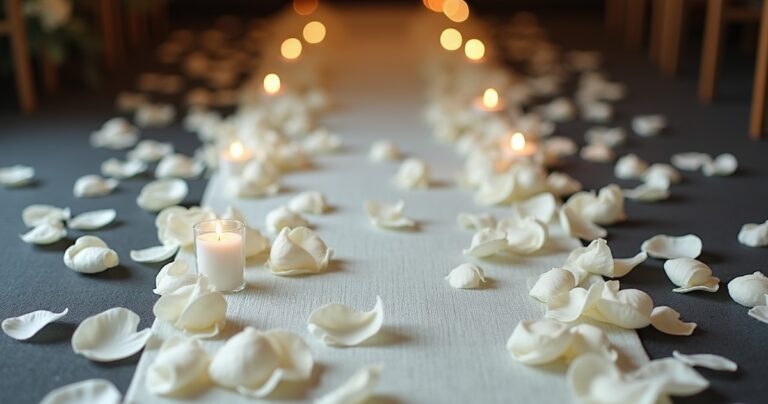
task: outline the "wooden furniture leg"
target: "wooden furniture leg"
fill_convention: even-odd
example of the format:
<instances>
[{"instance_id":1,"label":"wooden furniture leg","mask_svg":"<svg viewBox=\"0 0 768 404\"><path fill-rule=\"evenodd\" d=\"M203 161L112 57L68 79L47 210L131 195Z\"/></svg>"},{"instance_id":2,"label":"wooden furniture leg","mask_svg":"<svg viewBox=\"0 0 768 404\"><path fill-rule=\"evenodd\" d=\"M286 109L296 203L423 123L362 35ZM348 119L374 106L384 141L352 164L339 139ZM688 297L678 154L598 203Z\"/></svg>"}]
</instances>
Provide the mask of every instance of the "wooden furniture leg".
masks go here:
<instances>
[{"instance_id":1,"label":"wooden furniture leg","mask_svg":"<svg viewBox=\"0 0 768 404\"><path fill-rule=\"evenodd\" d=\"M5 5L8 33L10 37L16 80L17 91L20 102L21 108L25 113L30 113L37 109L37 102L30 59L26 28L20 0L5 0Z\"/></svg>"},{"instance_id":2,"label":"wooden furniture leg","mask_svg":"<svg viewBox=\"0 0 768 404\"><path fill-rule=\"evenodd\" d=\"M762 8L762 13L760 23L760 32L758 42L758 51L755 75L751 116L750 125L750 136L754 139L758 139L762 137L764 133L767 108L766 101L768 98L768 1L763 1Z\"/></svg>"},{"instance_id":3,"label":"wooden furniture leg","mask_svg":"<svg viewBox=\"0 0 768 404\"><path fill-rule=\"evenodd\" d=\"M649 57L652 63L658 64L660 60L660 54L662 37L662 33L664 25L664 0L653 0L651 6L652 10L650 28L649 53Z\"/></svg>"},{"instance_id":4,"label":"wooden furniture leg","mask_svg":"<svg viewBox=\"0 0 768 404\"><path fill-rule=\"evenodd\" d=\"M684 5L684 0L664 0L665 9L664 10L664 25L661 43L661 54L660 65L663 74L667 76L676 76L679 66L680 51L682 32Z\"/></svg>"},{"instance_id":5,"label":"wooden furniture leg","mask_svg":"<svg viewBox=\"0 0 768 404\"><path fill-rule=\"evenodd\" d=\"M705 30L703 43L701 67L699 82L699 98L702 103L710 103L714 98L716 91L716 85L722 48L722 42L725 23L724 22L725 0L708 0Z\"/></svg>"},{"instance_id":6,"label":"wooden furniture leg","mask_svg":"<svg viewBox=\"0 0 768 404\"><path fill-rule=\"evenodd\" d=\"M648 0L627 0L626 9L626 40L631 48L638 49L642 47L644 41L646 21L646 12L648 5Z\"/></svg>"},{"instance_id":7,"label":"wooden furniture leg","mask_svg":"<svg viewBox=\"0 0 768 404\"><path fill-rule=\"evenodd\" d=\"M103 40L103 48L104 62L107 68L111 70L117 66L118 54L118 47L116 30L118 29L115 22L115 0L99 0L98 4L100 24L100 28Z\"/></svg>"},{"instance_id":8,"label":"wooden furniture leg","mask_svg":"<svg viewBox=\"0 0 768 404\"><path fill-rule=\"evenodd\" d=\"M606 30L610 33L617 34L621 33L623 29L625 16L626 0L606 0L605 5L605 24Z\"/></svg>"}]
</instances>

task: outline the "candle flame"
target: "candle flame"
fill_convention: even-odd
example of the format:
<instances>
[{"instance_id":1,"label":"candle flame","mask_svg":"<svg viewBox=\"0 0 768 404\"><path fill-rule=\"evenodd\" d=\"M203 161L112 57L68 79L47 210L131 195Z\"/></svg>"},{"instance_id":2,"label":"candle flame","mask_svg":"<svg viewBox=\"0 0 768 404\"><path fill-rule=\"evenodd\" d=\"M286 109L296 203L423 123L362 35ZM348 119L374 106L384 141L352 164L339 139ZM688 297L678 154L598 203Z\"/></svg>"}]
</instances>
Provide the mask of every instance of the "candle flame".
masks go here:
<instances>
[{"instance_id":1,"label":"candle flame","mask_svg":"<svg viewBox=\"0 0 768 404\"><path fill-rule=\"evenodd\" d=\"M521 151L525 148L526 144L525 136L521 133L519 132L515 132L511 138L510 143L511 147L513 151Z\"/></svg>"},{"instance_id":2,"label":"candle flame","mask_svg":"<svg viewBox=\"0 0 768 404\"><path fill-rule=\"evenodd\" d=\"M231 143L229 147L230 156L236 159L237 159L241 158L244 154L244 147L242 143L238 141Z\"/></svg>"},{"instance_id":3,"label":"candle flame","mask_svg":"<svg viewBox=\"0 0 768 404\"><path fill-rule=\"evenodd\" d=\"M499 102L499 95L497 91L493 88L487 88L484 93L482 99L483 105L487 108L492 109L497 107Z\"/></svg>"},{"instance_id":4,"label":"candle flame","mask_svg":"<svg viewBox=\"0 0 768 404\"><path fill-rule=\"evenodd\" d=\"M440 36L440 43L443 48L450 51L454 51L458 49L462 46L462 35L457 29L453 28L447 28L443 30Z\"/></svg>"},{"instance_id":5,"label":"candle flame","mask_svg":"<svg viewBox=\"0 0 768 404\"><path fill-rule=\"evenodd\" d=\"M223 230L222 228L221 221L217 220L215 226L215 231L217 235L218 240L220 241Z\"/></svg>"},{"instance_id":6,"label":"candle flame","mask_svg":"<svg viewBox=\"0 0 768 404\"><path fill-rule=\"evenodd\" d=\"M265 91L269 94L275 94L280 91L281 83L280 78L277 74L273 73L268 73L264 79L263 84Z\"/></svg>"},{"instance_id":7,"label":"candle flame","mask_svg":"<svg viewBox=\"0 0 768 404\"><path fill-rule=\"evenodd\" d=\"M471 39L466 42L464 49L466 57L471 60L475 61L479 61L484 57L485 53L485 45L481 40L477 39Z\"/></svg>"},{"instance_id":8,"label":"candle flame","mask_svg":"<svg viewBox=\"0 0 768 404\"><path fill-rule=\"evenodd\" d=\"M303 32L303 36L307 43L316 44L322 42L326 35L326 27L322 22L318 21L311 21L304 26Z\"/></svg>"},{"instance_id":9,"label":"candle flame","mask_svg":"<svg viewBox=\"0 0 768 404\"><path fill-rule=\"evenodd\" d=\"M296 38L288 38L283 41L281 45L281 54L285 59L293 60L297 58L301 55L302 51L302 45L300 40Z\"/></svg>"}]
</instances>

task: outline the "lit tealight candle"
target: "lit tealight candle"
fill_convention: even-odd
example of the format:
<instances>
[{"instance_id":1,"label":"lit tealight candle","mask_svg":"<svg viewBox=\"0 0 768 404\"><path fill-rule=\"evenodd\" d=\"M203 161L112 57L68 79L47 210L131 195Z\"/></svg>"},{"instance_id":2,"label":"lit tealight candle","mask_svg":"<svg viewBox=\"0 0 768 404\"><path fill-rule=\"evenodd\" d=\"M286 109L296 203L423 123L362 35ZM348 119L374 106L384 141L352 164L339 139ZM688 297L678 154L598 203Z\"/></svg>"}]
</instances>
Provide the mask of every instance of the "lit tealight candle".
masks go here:
<instances>
[{"instance_id":1,"label":"lit tealight candle","mask_svg":"<svg viewBox=\"0 0 768 404\"><path fill-rule=\"evenodd\" d=\"M481 61L485 55L485 45L481 40L477 39L469 39L465 44L464 49L465 55L470 61L475 62Z\"/></svg>"},{"instance_id":2,"label":"lit tealight candle","mask_svg":"<svg viewBox=\"0 0 768 404\"><path fill-rule=\"evenodd\" d=\"M527 142L525 137L521 132L516 132L511 136L510 141L510 156L514 158L515 157L528 157L533 156L536 152L537 148L535 144L531 142Z\"/></svg>"},{"instance_id":3,"label":"lit tealight candle","mask_svg":"<svg viewBox=\"0 0 768 404\"><path fill-rule=\"evenodd\" d=\"M245 286L244 272L245 262L243 247L245 238L243 222L235 220L210 220L198 223L194 227L196 260L198 273L206 276L212 287L221 292L236 292L242 290Z\"/></svg>"},{"instance_id":4,"label":"lit tealight candle","mask_svg":"<svg viewBox=\"0 0 768 404\"><path fill-rule=\"evenodd\" d=\"M263 85L265 92L269 95L274 95L280 92L281 86L281 82L280 77L274 73L270 73L265 76L263 81Z\"/></svg>"},{"instance_id":5,"label":"lit tealight candle","mask_svg":"<svg viewBox=\"0 0 768 404\"><path fill-rule=\"evenodd\" d=\"M504 104L502 100L500 100L498 91L493 88L487 88L484 92L482 96L476 100L475 105L477 109L482 111L493 112L500 111L504 109Z\"/></svg>"},{"instance_id":6,"label":"lit tealight candle","mask_svg":"<svg viewBox=\"0 0 768 404\"><path fill-rule=\"evenodd\" d=\"M251 151L240 141L235 141L222 151L221 156L221 171L223 176L228 178L234 176L239 175L247 162L251 159L252 155Z\"/></svg>"}]
</instances>

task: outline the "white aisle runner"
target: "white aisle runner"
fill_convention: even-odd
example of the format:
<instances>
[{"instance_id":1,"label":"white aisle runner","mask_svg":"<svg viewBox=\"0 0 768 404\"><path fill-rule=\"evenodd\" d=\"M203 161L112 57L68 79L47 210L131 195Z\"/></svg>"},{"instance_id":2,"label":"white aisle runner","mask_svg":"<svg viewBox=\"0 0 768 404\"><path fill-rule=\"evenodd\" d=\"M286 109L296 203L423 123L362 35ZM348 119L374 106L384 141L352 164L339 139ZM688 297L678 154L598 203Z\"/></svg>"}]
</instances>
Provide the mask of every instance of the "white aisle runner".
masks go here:
<instances>
[{"instance_id":1,"label":"white aisle runner","mask_svg":"<svg viewBox=\"0 0 768 404\"><path fill-rule=\"evenodd\" d=\"M331 58L334 76L328 92L339 105L323 123L343 137L345 149L341 154L318 159L315 170L286 175L283 182L292 191L315 190L322 192L335 208L330 214L309 217L317 232L335 252L334 261L326 274L294 278L274 276L258 262L247 269L248 289L227 297L229 325L221 338L204 342L211 354L229 337L247 325L262 329L282 328L301 334L310 345L316 364L312 381L297 389L280 389L269 398L282 402L309 401L331 390L365 365L380 363L385 365L374 402L464 403L571 402L562 367L528 367L512 361L504 346L518 320L542 318L544 306L527 295L526 280L563 263L571 249L580 244L572 238L555 240L549 254L530 258L478 262L491 281L484 290L455 290L443 278L452 268L468 260L460 252L469 245L472 233L456 228L457 212L479 212L469 193L453 185L462 163L449 148L434 142L422 117L425 101L424 86L419 73L420 62L408 36L411 9L342 10L340 18L346 24L347 38ZM367 346L339 349L324 346L306 331L306 319L312 310L328 302L342 302L367 311L374 305L376 295L382 296L385 310L384 334ZM366 159L370 143L381 138L392 138L408 155L425 159L431 166L436 185L428 190L404 191L391 185L398 164L374 164ZM222 190L222 180L213 178L206 189L203 204L221 212L230 204L242 210L251 224L262 228L265 213L286 202L294 193L283 193L271 199L231 200ZM419 232L393 232L373 228L361 207L367 198L385 201L405 200L407 215L421 223ZM145 372L158 351L150 347L144 352L126 398L129 403L179 402L151 395L145 387ZM640 364L648 359L635 332L609 328L611 339L632 360ZM222 403L252 402L247 398L221 388L212 388L186 400ZM166 324L156 321L152 328L161 339L179 333ZM494 209L494 213L504 218L504 209Z\"/></svg>"}]
</instances>

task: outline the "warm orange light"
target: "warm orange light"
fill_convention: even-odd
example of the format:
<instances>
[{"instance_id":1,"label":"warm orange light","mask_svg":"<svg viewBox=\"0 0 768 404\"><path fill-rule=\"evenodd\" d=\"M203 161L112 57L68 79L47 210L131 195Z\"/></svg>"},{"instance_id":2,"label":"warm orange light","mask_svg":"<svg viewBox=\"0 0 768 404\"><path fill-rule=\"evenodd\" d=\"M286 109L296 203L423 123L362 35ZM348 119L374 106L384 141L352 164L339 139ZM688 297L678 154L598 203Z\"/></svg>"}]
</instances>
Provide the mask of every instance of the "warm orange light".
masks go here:
<instances>
[{"instance_id":1,"label":"warm orange light","mask_svg":"<svg viewBox=\"0 0 768 404\"><path fill-rule=\"evenodd\" d=\"M442 12L450 19L455 22L462 22L468 19L469 15L469 8L467 4L464 0L446 0L443 5Z\"/></svg>"},{"instance_id":2,"label":"warm orange light","mask_svg":"<svg viewBox=\"0 0 768 404\"><path fill-rule=\"evenodd\" d=\"M242 143L238 141L231 143L229 147L230 156L236 159L237 159L241 158L244 154L244 147Z\"/></svg>"},{"instance_id":3,"label":"warm orange light","mask_svg":"<svg viewBox=\"0 0 768 404\"><path fill-rule=\"evenodd\" d=\"M432 11L437 12L442 12L445 1L446 0L424 0L424 3L426 7Z\"/></svg>"},{"instance_id":4,"label":"warm orange light","mask_svg":"<svg viewBox=\"0 0 768 404\"><path fill-rule=\"evenodd\" d=\"M268 94L275 94L280 91L281 84L280 77L274 73L270 73L265 76L263 83L264 89Z\"/></svg>"},{"instance_id":5,"label":"warm orange light","mask_svg":"<svg viewBox=\"0 0 768 404\"><path fill-rule=\"evenodd\" d=\"M499 102L499 95L497 91L493 88L489 88L484 91L482 100L484 107L489 109L493 109L497 107Z\"/></svg>"},{"instance_id":6,"label":"warm orange light","mask_svg":"<svg viewBox=\"0 0 768 404\"><path fill-rule=\"evenodd\" d=\"M293 0L293 7L296 13L300 15L309 15L313 13L318 7L319 0Z\"/></svg>"},{"instance_id":7,"label":"warm orange light","mask_svg":"<svg viewBox=\"0 0 768 404\"><path fill-rule=\"evenodd\" d=\"M526 143L525 137L522 133L518 132L517 132L512 135L510 142L511 148L514 151L519 152L525 149Z\"/></svg>"},{"instance_id":8,"label":"warm orange light","mask_svg":"<svg viewBox=\"0 0 768 404\"><path fill-rule=\"evenodd\" d=\"M454 51L460 48L462 44L462 37L461 33L457 30L453 28L447 28L440 34L440 40L441 46L445 49L450 51Z\"/></svg>"},{"instance_id":9,"label":"warm orange light","mask_svg":"<svg viewBox=\"0 0 768 404\"><path fill-rule=\"evenodd\" d=\"M304 26L303 32L303 36L307 43L316 44L322 42L326 35L326 27L321 22L317 21L311 21Z\"/></svg>"},{"instance_id":10,"label":"warm orange light","mask_svg":"<svg viewBox=\"0 0 768 404\"><path fill-rule=\"evenodd\" d=\"M465 43L464 50L466 57L471 60L476 61L480 60L484 57L485 53L485 46L481 40L477 39L470 39Z\"/></svg>"},{"instance_id":11,"label":"warm orange light","mask_svg":"<svg viewBox=\"0 0 768 404\"><path fill-rule=\"evenodd\" d=\"M296 38L288 38L282 42L281 47L281 53L284 58L291 60L295 59L299 57L302 51L302 45L300 40Z\"/></svg>"}]
</instances>

